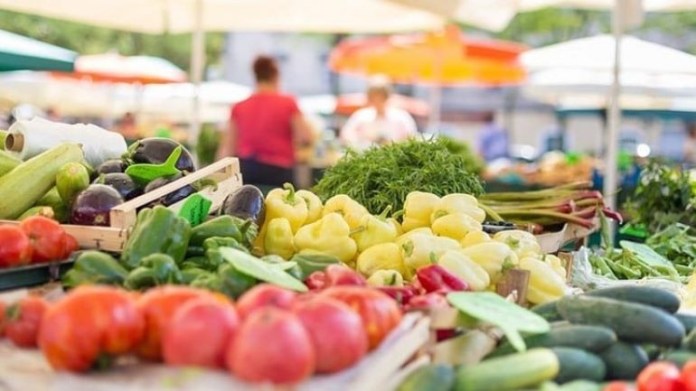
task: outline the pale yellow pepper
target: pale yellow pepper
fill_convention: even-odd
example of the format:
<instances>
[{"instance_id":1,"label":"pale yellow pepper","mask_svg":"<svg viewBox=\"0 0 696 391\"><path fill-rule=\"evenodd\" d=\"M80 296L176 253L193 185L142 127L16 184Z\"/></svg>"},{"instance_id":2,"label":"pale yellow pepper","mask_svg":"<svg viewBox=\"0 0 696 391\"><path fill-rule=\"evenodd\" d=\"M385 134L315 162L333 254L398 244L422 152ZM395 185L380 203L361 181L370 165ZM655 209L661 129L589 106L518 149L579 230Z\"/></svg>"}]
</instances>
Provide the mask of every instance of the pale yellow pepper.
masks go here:
<instances>
[{"instance_id":1,"label":"pale yellow pepper","mask_svg":"<svg viewBox=\"0 0 696 391\"><path fill-rule=\"evenodd\" d=\"M304 223L305 225L319 220L322 216L323 209L323 205L321 199L315 194L307 190L300 190L296 192L296 195L304 200L307 206L308 211L307 218Z\"/></svg>"},{"instance_id":2,"label":"pale yellow pepper","mask_svg":"<svg viewBox=\"0 0 696 391\"><path fill-rule=\"evenodd\" d=\"M294 238L295 247L298 251L309 250L313 250L337 257L342 262L347 263L351 261L357 253L357 246L354 240L350 236L350 228L345 220L337 213L329 213L316 222L306 225L299 229Z\"/></svg>"},{"instance_id":3,"label":"pale yellow pepper","mask_svg":"<svg viewBox=\"0 0 696 391\"><path fill-rule=\"evenodd\" d=\"M565 280L566 280L567 276L567 272L560 258L554 255L550 254L545 254L542 259L545 262L550 265L556 274L557 274Z\"/></svg>"},{"instance_id":4,"label":"pale yellow pepper","mask_svg":"<svg viewBox=\"0 0 696 391\"><path fill-rule=\"evenodd\" d=\"M429 227L420 227L422 228L417 228L402 234L396 238L396 243L401 246L410 239L413 235L418 234L424 234L430 236L434 236L433 230Z\"/></svg>"},{"instance_id":5,"label":"pale yellow pepper","mask_svg":"<svg viewBox=\"0 0 696 391\"><path fill-rule=\"evenodd\" d=\"M456 193L454 194L449 194L441 198L439 203L434 207L430 217L431 223L433 223L438 219L443 216L456 213L463 213L480 223L481 223L485 220L486 214L484 210L478 207L478 202L475 197L467 194L462 194Z\"/></svg>"},{"instance_id":6,"label":"pale yellow pepper","mask_svg":"<svg viewBox=\"0 0 696 391\"><path fill-rule=\"evenodd\" d=\"M506 244L517 254L518 258L521 258L529 256L539 256L541 253L541 248L535 236L529 232L521 230L508 230L504 231L500 231L493 236L493 240L501 242Z\"/></svg>"},{"instance_id":7,"label":"pale yellow pepper","mask_svg":"<svg viewBox=\"0 0 696 391\"><path fill-rule=\"evenodd\" d=\"M515 253L508 246L503 243L492 241L489 242L481 243L464 248L461 251L477 264L484 268L489 275L492 282L497 282L503 271L518 265L518 258Z\"/></svg>"},{"instance_id":8,"label":"pale yellow pepper","mask_svg":"<svg viewBox=\"0 0 696 391\"><path fill-rule=\"evenodd\" d=\"M481 230L482 231L470 231L460 242L461 246L465 248L481 243L488 242L492 240L489 235L485 232Z\"/></svg>"},{"instance_id":9,"label":"pale yellow pepper","mask_svg":"<svg viewBox=\"0 0 696 391\"><path fill-rule=\"evenodd\" d=\"M373 273L367 278L367 282L368 286L378 287L383 286L389 286L402 287L404 284L404 278L398 271L394 270L378 270Z\"/></svg>"},{"instance_id":10,"label":"pale yellow pepper","mask_svg":"<svg viewBox=\"0 0 696 391\"><path fill-rule=\"evenodd\" d=\"M437 261L442 254L448 250L456 249L460 249L459 243L451 238L433 236L425 234L414 234L400 246L403 253L404 264L409 272L412 272L423 266L429 265Z\"/></svg>"},{"instance_id":11,"label":"pale yellow pepper","mask_svg":"<svg viewBox=\"0 0 696 391\"><path fill-rule=\"evenodd\" d=\"M409 193L406 198L404 204L404 212L402 226L404 232L408 232L414 229L422 227L430 227L431 223L430 219L434 209L440 203L440 198L435 194L423 192L415 191Z\"/></svg>"},{"instance_id":12,"label":"pale yellow pepper","mask_svg":"<svg viewBox=\"0 0 696 391\"><path fill-rule=\"evenodd\" d=\"M484 291L490 284L490 277L484 268L480 266L459 250L448 250L438 259L437 264L454 275L466 282L473 291Z\"/></svg>"},{"instance_id":13,"label":"pale yellow pepper","mask_svg":"<svg viewBox=\"0 0 696 391\"><path fill-rule=\"evenodd\" d=\"M352 231L360 226L361 219L364 215L369 214L368 210L362 205L345 194L340 194L330 198L325 204L322 212L323 216L333 213L339 213L348 224Z\"/></svg>"},{"instance_id":14,"label":"pale yellow pepper","mask_svg":"<svg viewBox=\"0 0 696 391\"><path fill-rule=\"evenodd\" d=\"M267 229L264 238L264 253L270 255L277 255L288 261L295 254L296 250L294 244L294 237L291 225L288 219L284 218L275 218L266 223Z\"/></svg>"},{"instance_id":15,"label":"pale yellow pepper","mask_svg":"<svg viewBox=\"0 0 696 391\"><path fill-rule=\"evenodd\" d=\"M528 270L530 273L527 296L527 300L531 303L536 305L546 303L563 297L566 293L567 289L564 279L557 274L549 264L536 258L530 257L526 257L520 260L519 267L524 270Z\"/></svg>"},{"instance_id":16,"label":"pale yellow pepper","mask_svg":"<svg viewBox=\"0 0 696 391\"><path fill-rule=\"evenodd\" d=\"M368 248L381 243L394 242L398 236L397 227L385 217L391 208L389 206L382 214L375 216L368 213L362 216L359 227L350 236L356 241L358 248L358 252L364 251Z\"/></svg>"},{"instance_id":17,"label":"pale yellow pepper","mask_svg":"<svg viewBox=\"0 0 696 391\"><path fill-rule=\"evenodd\" d=\"M469 232L481 231L482 227L481 223L475 220L467 214L463 213L454 213L437 218L432 224L432 229L435 234L439 236L444 236L459 241L463 239Z\"/></svg>"},{"instance_id":18,"label":"pale yellow pepper","mask_svg":"<svg viewBox=\"0 0 696 391\"><path fill-rule=\"evenodd\" d=\"M403 276L408 276L404 263L403 255L400 247L395 243L382 243L370 247L358 255L356 266L357 270L365 276L369 276L379 270L394 270L398 272Z\"/></svg>"}]
</instances>

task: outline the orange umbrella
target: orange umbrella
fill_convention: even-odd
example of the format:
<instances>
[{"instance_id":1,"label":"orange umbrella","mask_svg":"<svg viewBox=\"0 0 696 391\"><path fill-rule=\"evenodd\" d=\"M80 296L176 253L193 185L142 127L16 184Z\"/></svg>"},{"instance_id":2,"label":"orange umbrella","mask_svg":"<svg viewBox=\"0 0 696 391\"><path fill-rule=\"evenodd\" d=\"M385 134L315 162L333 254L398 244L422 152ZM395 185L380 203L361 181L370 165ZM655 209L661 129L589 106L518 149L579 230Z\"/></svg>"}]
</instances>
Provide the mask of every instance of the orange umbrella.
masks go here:
<instances>
[{"instance_id":1,"label":"orange umbrella","mask_svg":"<svg viewBox=\"0 0 696 391\"><path fill-rule=\"evenodd\" d=\"M391 104L404 110L415 116L422 117L427 117L430 113L430 107L428 103L422 100L402 95L394 94L390 96L390 102ZM336 101L335 113L342 115L349 115L361 108L367 106L367 97L365 93L341 94Z\"/></svg>"},{"instance_id":2,"label":"orange umbrella","mask_svg":"<svg viewBox=\"0 0 696 391\"><path fill-rule=\"evenodd\" d=\"M442 85L447 84L482 84L489 85L516 84L525 79L525 73L517 60L520 53L526 50L525 46L511 42L463 38L457 28L449 27L444 32L412 35L396 35L344 41L333 50L330 57L330 66L335 72L365 75L382 74L397 82L408 83L416 82Z\"/></svg>"},{"instance_id":3,"label":"orange umbrella","mask_svg":"<svg viewBox=\"0 0 696 391\"><path fill-rule=\"evenodd\" d=\"M79 56L75 63L75 69L73 73L65 74L57 74L58 77L86 78L92 81L149 84L184 82L186 78L186 73L175 65L165 59L147 56L123 56L112 53Z\"/></svg>"}]
</instances>

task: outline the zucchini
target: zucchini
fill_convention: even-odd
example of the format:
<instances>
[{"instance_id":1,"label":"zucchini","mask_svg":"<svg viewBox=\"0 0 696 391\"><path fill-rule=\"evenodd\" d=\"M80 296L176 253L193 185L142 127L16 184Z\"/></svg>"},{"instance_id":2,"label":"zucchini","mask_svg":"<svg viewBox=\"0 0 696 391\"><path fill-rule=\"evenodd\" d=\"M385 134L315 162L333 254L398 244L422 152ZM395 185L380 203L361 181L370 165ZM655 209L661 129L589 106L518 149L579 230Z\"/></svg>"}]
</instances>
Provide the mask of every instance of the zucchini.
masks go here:
<instances>
[{"instance_id":1,"label":"zucchini","mask_svg":"<svg viewBox=\"0 0 696 391\"><path fill-rule=\"evenodd\" d=\"M559 371L554 381L561 384L576 380L586 380L598 382L604 380L606 373L606 367L603 361L597 356L580 349L561 347L551 349L558 359L559 363Z\"/></svg>"},{"instance_id":2,"label":"zucchini","mask_svg":"<svg viewBox=\"0 0 696 391\"><path fill-rule=\"evenodd\" d=\"M5 150L5 140L9 132L5 130L0 130L0 150Z\"/></svg>"},{"instance_id":3,"label":"zucchini","mask_svg":"<svg viewBox=\"0 0 696 391\"><path fill-rule=\"evenodd\" d=\"M13 170L0 178L0 219L15 219L32 206L48 191L54 186L57 172L65 164L71 162L79 162L83 160L83 151L78 144L65 143L52 148L20 164Z\"/></svg>"},{"instance_id":4,"label":"zucchini","mask_svg":"<svg viewBox=\"0 0 696 391\"><path fill-rule=\"evenodd\" d=\"M406 379L398 386L397 391L419 391L423 390L436 391L450 391L454 385L455 377L454 370L450 365L440 364L429 364L417 369L405 378Z\"/></svg>"},{"instance_id":5,"label":"zucchini","mask_svg":"<svg viewBox=\"0 0 696 391\"><path fill-rule=\"evenodd\" d=\"M46 206L51 207L54 213L54 217L58 222L64 223L68 221L69 215L69 210L68 205L64 204L58 192L56 187L53 187L40 199L36 202L35 206Z\"/></svg>"},{"instance_id":6,"label":"zucchini","mask_svg":"<svg viewBox=\"0 0 696 391\"><path fill-rule=\"evenodd\" d=\"M689 351L696 353L696 329L695 329L688 333L688 334L685 338L682 343L682 348Z\"/></svg>"},{"instance_id":7,"label":"zucchini","mask_svg":"<svg viewBox=\"0 0 696 391\"><path fill-rule=\"evenodd\" d=\"M562 317L559 313L556 307L557 300L555 300L550 302L538 305L531 308L531 311L539 315L543 318L550 322L560 321L564 319Z\"/></svg>"},{"instance_id":8,"label":"zucchini","mask_svg":"<svg viewBox=\"0 0 696 391\"><path fill-rule=\"evenodd\" d=\"M687 314L683 313L676 313L674 316L680 321L685 328L687 334L688 333L692 331L692 330L696 328L696 315Z\"/></svg>"},{"instance_id":9,"label":"zucchini","mask_svg":"<svg viewBox=\"0 0 696 391\"><path fill-rule=\"evenodd\" d=\"M18 220L21 221L27 218L34 216L41 216L53 219L55 219L55 215L53 209L48 206L36 206L29 209L19 216Z\"/></svg>"},{"instance_id":10,"label":"zucchini","mask_svg":"<svg viewBox=\"0 0 696 391\"><path fill-rule=\"evenodd\" d=\"M586 295L596 297L603 297L617 300L643 304L662 309L670 313L676 313L680 306L680 300L678 296L668 291L662 289L646 286L620 286L594 290L586 293Z\"/></svg>"},{"instance_id":11,"label":"zucchini","mask_svg":"<svg viewBox=\"0 0 696 391\"><path fill-rule=\"evenodd\" d=\"M649 361L653 361L658 359L658 358L662 353L663 349L661 347L651 344L642 344L641 347L645 352L647 355Z\"/></svg>"},{"instance_id":12,"label":"zucchini","mask_svg":"<svg viewBox=\"0 0 696 391\"><path fill-rule=\"evenodd\" d=\"M455 391L496 391L515 390L527 387L535 386L545 381L553 379L559 373L559 364L557 356L549 349L541 348L535 348L527 351L489 360L470 366L463 366L458 370Z\"/></svg>"},{"instance_id":13,"label":"zucchini","mask_svg":"<svg viewBox=\"0 0 696 391\"><path fill-rule=\"evenodd\" d=\"M16 167L21 164L21 160L15 157L4 151L0 151L0 177L10 172Z\"/></svg>"},{"instance_id":14,"label":"zucchini","mask_svg":"<svg viewBox=\"0 0 696 391\"><path fill-rule=\"evenodd\" d=\"M662 310L647 305L625 302L607 298L584 296L571 296L561 299L557 305L559 312L564 318L572 323L581 324L600 325L613 329L618 338L627 342L651 343L661 346L678 346L684 337L685 331L683 325L673 316Z\"/></svg>"},{"instance_id":15,"label":"zucchini","mask_svg":"<svg viewBox=\"0 0 696 391\"><path fill-rule=\"evenodd\" d=\"M607 380L634 380L643 368L648 365L649 361L647 354L640 346L621 342L617 342L599 355L605 364L606 368L606 376Z\"/></svg>"},{"instance_id":16,"label":"zucchini","mask_svg":"<svg viewBox=\"0 0 696 391\"><path fill-rule=\"evenodd\" d=\"M696 354L690 351L682 350L674 350L667 353L662 356L662 360L674 363L676 365L681 369L687 362L696 360Z\"/></svg>"},{"instance_id":17,"label":"zucchini","mask_svg":"<svg viewBox=\"0 0 696 391\"><path fill-rule=\"evenodd\" d=\"M615 333L610 329L602 326L580 325L567 325L553 328L547 333L528 336L524 340L527 348L542 347L550 348L559 347L564 347L575 348L585 350L592 352L601 352L617 341ZM516 351L509 343L505 342L490 355L493 357L510 354Z\"/></svg>"},{"instance_id":18,"label":"zucchini","mask_svg":"<svg viewBox=\"0 0 696 391\"><path fill-rule=\"evenodd\" d=\"M61 166L56 176L56 188L62 200L65 205L72 205L78 194L87 188L90 184L90 178L88 170L82 164L75 162L71 162Z\"/></svg>"}]
</instances>

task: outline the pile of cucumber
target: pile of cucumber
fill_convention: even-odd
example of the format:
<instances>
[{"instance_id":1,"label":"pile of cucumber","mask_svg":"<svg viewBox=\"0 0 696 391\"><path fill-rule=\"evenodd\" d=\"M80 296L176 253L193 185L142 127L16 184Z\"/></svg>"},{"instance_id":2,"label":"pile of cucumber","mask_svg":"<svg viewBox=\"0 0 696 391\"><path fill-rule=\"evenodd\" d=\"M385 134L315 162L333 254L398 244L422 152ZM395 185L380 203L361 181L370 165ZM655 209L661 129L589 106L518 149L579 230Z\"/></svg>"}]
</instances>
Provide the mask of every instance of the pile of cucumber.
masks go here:
<instances>
[{"instance_id":1,"label":"pile of cucumber","mask_svg":"<svg viewBox=\"0 0 696 391\"><path fill-rule=\"evenodd\" d=\"M636 286L623 286L596 290L582 295L570 296L533 308L534 312L552 323L549 333L525 336L525 341L528 351L518 352L505 340L479 363L454 369L446 365L434 364L421 368L410 375L400 386L399 391L422 389L438 391L570 390L601 390L601 383L616 380L634 381L642 369L655 359L669 361L681 366L689 360L696 360L696 315L677 314L681 302L675 294L657 288Z\"/></svg>"}]
</instances>

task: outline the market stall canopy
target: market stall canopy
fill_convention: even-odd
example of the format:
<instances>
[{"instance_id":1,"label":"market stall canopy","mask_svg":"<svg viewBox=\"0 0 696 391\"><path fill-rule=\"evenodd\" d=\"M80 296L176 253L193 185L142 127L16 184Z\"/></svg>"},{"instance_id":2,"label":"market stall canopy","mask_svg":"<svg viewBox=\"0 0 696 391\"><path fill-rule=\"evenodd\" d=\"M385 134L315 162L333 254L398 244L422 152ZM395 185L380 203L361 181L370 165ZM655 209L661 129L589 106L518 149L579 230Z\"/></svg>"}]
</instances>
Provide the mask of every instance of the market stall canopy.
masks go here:
<instances>
[{"instance_id":1,"label":"market stall canopy","mask_svg":"<svg viewBox=\"0 0 696 391\"><path fill-rule=\"evenodd\" d=\"M2 30L0 30L0 72L22 70L47 70L72 71L77 54L74 52Z\"/></svg>"},{"instance_id":2,"label":"market stall canopy","mask_svg":"<svg viewBox=\"0 0 696 391\"><path fill-rule=\"evenodd\" d=\"M330 67L338 72L366 75L380 74L385 75L395 81L409 83L416 82L440 84L475 84L494 85L518 83L524 79L525 73L516 58L527 48L517 43L491 40L482 40L463 37L458 29L451 27L441 32L424 34L402 35L345 40L332 51L330 58Z\"/></svg>"},{"instance_id":3,"label":"market stall canopy","mask_svg":"<svg viewBox=\"0 0 696 391\"><path fill-rule=\"evenodd\" d=\"M426 11L422 11L385 0L173 0L166 1L114 0L0 0L0 8L96 25L109 28L146 33L183 33L197 30L196 8L201 7L200 27L206 31L295 31L318 32L392 32L437 29L443 25L442 18ZM471 18L470 23L477 25L477 18Z\"/></svg>"},{"instance_id":4,"label":"market stall canopy","mask_svg":"<svg viewBox=\"0 0 696 391\"><path fill-rule=\"evenodd\" d=\"M162 58L147 56L124 56L114 53L107 53L103 54L79 56L75 63L75 69L73 73L65 76L81 78L87 78L93 81L105 82L149 84L164 83L176 83L185 81L187 77L185 72L172 63Z\"/></svg>"}]
</instances>

